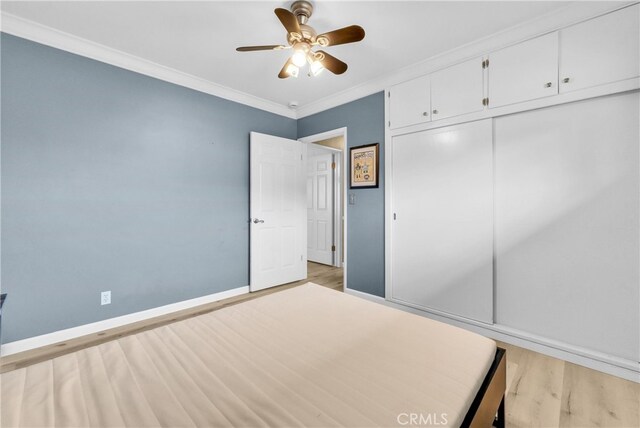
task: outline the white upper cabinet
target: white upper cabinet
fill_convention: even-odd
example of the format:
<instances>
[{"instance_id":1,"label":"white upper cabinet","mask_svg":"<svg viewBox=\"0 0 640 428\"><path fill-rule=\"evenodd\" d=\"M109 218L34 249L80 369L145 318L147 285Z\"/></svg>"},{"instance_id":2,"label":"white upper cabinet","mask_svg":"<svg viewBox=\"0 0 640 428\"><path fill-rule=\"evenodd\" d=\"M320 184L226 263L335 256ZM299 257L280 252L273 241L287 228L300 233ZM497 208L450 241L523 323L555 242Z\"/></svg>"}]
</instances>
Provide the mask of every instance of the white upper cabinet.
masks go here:
<instances>
[{"instance_id":1,"label":"white upper cabinet","mask_svg":"<svg viewBox=\"0 0 640 428\"><path fill-rule=\"evenodd\" d=\"M558 94L558 33L554 32L495 52L489 55L489 66L488 70L489 80L489 108L497 107L554 95Z\"/></svg>"},{"instance_id":2,"label":"white upper cabinet","mask_svg":"<svg viewBox=\"0 0 640 428\"><path fill-rule=\"evenodd\" d=\"M430 80L428 75L392 86L389 91L390 95L389 104L390 128L394 129L426 122L430 121Z\"/></svg>"},{"instance_id":3,"label":"white upper cabinet","mask_svg":"<svg viewBox=\"0 0 640 428\"><path fill-rule=\"evenodd\" d=\"M476 58L433 73L431 77L431 97L432 121L479 111L484 108L482 101L484 97L482 58Z\"/></svg>"},{"instance_id":4,"label":"white upper cabinet","mask_svg":"<svg viewBox=\"0 0 640 428\"><path fill-rule=\"evenodd\" d=\"M639 41L640 37L639 28L640 5L635 5L570 27L560 31L560 92L562 93L636 77L640 75Z\"/></svg>"}]
</instances>

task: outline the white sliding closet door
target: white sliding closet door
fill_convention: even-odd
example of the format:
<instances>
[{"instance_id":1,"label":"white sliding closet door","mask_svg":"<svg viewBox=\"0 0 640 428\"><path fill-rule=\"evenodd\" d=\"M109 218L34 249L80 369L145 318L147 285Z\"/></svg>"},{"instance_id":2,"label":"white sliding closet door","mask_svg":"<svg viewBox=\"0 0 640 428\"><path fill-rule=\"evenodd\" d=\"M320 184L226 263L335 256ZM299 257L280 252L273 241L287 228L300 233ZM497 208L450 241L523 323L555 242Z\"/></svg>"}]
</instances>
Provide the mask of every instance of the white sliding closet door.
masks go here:
<instances>
[{"instance_id":1,"label":"white sliding closet door","mask_svg":"<svg viewBox=\"0 0 640 428\"><path fill-rule=\"evenodd\" d=\"M536 335L632 361L640 359L640 238L640 175L639 158L640 100L638 91L588 100L502 117L495 120L496 194L496 275L496 323Z\"/></svg>"},{"instance_id":2,"label":"white sliding closet door","mask_svg":"<svg viewBox=\"0 0 640 428\"><path fill-rule=\"evenodd\" d=\"M437 310L488 323L493 323L493 169L492 124L491 119L394 137L392 143L392 205L393 209L391 255L392 298L414 306Z\"/></svg>"}]
</instances>

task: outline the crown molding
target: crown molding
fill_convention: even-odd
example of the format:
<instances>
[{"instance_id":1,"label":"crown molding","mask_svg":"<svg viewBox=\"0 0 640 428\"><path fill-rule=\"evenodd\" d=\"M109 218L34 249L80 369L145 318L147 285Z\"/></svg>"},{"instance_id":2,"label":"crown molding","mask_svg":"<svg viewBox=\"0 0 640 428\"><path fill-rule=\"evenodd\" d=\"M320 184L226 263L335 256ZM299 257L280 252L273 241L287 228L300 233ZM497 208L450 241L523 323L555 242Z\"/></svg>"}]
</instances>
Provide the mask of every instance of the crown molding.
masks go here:
<instances>
[{"instance_id":1,"label":"crown molding","mask_svg":"<svg viewBox=\"0 0 640 428\"><path fill-rule=\"evenodd\" d=\"M299 106L296 111L298 119L318 113L384 90L395 84L428 74L441 69L472 58L485 56L494 51L595 17L638 3L639 2L573 2L561 9L506 29L499 32L394 71L381 77L368 81L356 86L313 102Z\"/></svg>"},{"instance_id":2,"label":"crown molding","mask_svg":"<svg viewBox=\"0 0 640 428\"><path fill-rule=\"evenodd\" d=\"M561 9L421 61L321 99L300 106L293 110L287 106L242 92L126 53L4 12L0 12L0 31L29 40L89 58L188 88L290 118L298 119L312 115L387 89L389 86L424 75L471 58L483 56L498 49L553 31L638 3L637 1L625 2L573 2Z\"/></svg>"},{"instance_id":3,"label":"crown molding","mask_svg":"<svg viewBox=\"0 0 640 428\"><path fill-rule=\"evenodd\" d=\"M52 28L5 12L0 12L0 31L35 42L95 60L191 89L289 118L296 119L296 112L283 105L242 92L141 58Z\"/></svg>"}]
</instances>

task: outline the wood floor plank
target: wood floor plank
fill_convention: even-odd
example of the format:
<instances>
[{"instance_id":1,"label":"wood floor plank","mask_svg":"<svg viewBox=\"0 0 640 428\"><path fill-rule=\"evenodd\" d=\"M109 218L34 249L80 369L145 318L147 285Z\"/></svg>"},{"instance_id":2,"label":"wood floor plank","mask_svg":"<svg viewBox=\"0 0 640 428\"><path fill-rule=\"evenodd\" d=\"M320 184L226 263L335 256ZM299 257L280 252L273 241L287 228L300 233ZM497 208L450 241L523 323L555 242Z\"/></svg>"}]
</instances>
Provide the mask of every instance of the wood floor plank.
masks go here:
<instances>
[{"instance_id":1,"label":"wood floor plank","mask_svg":"<svg viewBox=\"0 0 640 428\"><path fill-rule=\"evenodd\" d=\"M511 361L507 360L507 364L506 371L507 369L506 382L506 393L508 393L514 380L518 369L518 365L515 363Z\"/></svg>"},{"instance_id":2,"label":"wood floor plank","mask_svg":"<svg viewBox=\"0 0 640 428\"><path fill-rule=\"evenodd\" d=\"M640 427L640 389L639 385L629 381L611 376L583 367L566 362L562 400L562 410L560 420L560 427L583 427L587 426L616 427Z\"/></svg>"},{"instance_id":3,"label":"wood floor plank","mask_svg":"<svg viewBox=\"0 0 640 428\"><path fill-rule=\"evenodd\" d=\"M524 354L517 365L517 369L505 399L508 425L514 427L558 427L561 404L561 397L563 381L564 362L533 352Z\"/></svg>"}]
</instances>

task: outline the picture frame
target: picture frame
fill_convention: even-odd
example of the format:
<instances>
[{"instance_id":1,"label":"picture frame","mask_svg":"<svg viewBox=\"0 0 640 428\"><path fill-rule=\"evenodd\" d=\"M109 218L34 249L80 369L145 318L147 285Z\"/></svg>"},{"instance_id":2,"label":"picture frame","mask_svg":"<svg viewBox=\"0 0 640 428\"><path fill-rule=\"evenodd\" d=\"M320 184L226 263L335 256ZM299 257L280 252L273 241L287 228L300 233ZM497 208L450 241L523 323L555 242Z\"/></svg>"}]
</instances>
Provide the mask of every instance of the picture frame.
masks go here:
<instances>
[{"instance_id":1,"label":"picture frame","mask_svg":"<svg viewBox=\"0 0 640 428\"><path fill-rule=\"evenodd\" d=\"M379 143L374 144L364 145L350 148L350 189L365 188L379 188Z\"/></svg>"}]
</instances>

